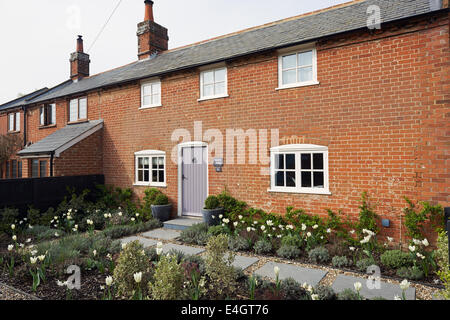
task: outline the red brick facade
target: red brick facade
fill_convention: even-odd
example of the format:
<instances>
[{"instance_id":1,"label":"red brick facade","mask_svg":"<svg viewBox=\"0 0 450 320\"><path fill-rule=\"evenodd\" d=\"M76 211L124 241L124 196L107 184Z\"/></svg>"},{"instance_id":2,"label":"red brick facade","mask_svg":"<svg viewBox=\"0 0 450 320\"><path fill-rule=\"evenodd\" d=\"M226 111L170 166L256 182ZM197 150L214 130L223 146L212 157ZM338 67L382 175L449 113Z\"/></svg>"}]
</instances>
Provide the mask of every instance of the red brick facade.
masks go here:
<instances>
[{"instance_id":1,"label":"red brick facade","mask_svg":"<svg viewBox=\"0 0 450 320\"><path fill-rule=\"evenodd\" d=\"M424 18L411 19L408 23L394 23L375 33L367 30L321 40L316 43L317 59L318 85L278 90L278 53L274 51L227 61L229 97L206 101L197 101L200 97L199 68L161 76L162 94L162 107L141 110L141 85L136 82L88 93L88 119L104 119L104 128L68 150L55 160L55 176L104 173L107 184L123 187L132 187L139 196L146 188L135 186L135 152L148 149L165 151L167 159L167 188L163 189L174 205L174 215L178 205L178 166L170 160L172 151L181 141L171 142L172 133L177 129L185 128L194 136L194 121L202 121L203 133L209 129L218 129L225 137L226 129L279 129L280 138L296 137L301 143L321 145L329 147L329 182L331 195L290 194L269 192L270 176L260 174L266 166L258 164L226 165L220 174L209 163L209 194L218 194L226 188L236 197L255 207L282 214L287 206L305 209L309 213L326 215L326 209L339 210L356 219L362 191L367 191L380 217L391 219L392 226L382 232L399 240L403 237L402 210L405 206L404 196L414 200L423 200L450 206L449 144L450 81L449 16L443 13L434 15L434 19ZM27 140L36 142L67 124L68 99L57 100L57 125L49 128L39 128L39 106L27 109ZM0 131L4 133L6 115L0 115Z\"/></svg>"}]
</instances>

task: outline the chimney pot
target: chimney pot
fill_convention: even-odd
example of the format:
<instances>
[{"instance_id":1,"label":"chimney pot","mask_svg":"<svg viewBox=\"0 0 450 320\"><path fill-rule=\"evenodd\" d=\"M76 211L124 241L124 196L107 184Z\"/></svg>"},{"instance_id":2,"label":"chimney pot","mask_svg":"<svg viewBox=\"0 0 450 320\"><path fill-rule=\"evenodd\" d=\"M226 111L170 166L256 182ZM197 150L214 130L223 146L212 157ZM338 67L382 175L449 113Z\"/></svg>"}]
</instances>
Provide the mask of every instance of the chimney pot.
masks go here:
<instances>
[{"instance_id":1,"label":"chimney pot","mask_svg":"<svg viewBox=\"0 0 450 320\"><path fill-rule=\"evenodd\" d=\"M83 42L82 36L78 34L76 51L70 55L70 76L72 80L80 80L85 77L89 77L89 71L90 59L88 54L84 53Z\"/></svg>"},{"instance_id":2,"label":"chimney pot","mask_svg":"<svg viewBox=\"0 0 450 320\"><path fill-rule=\"evenodd\" d=\"M144 1L145 5L145 16L144 21L150 21L154 22L153 9L153 4L154 4L152 0L146 0Z\"/></svg>"},{"instance_id":3,"label":"chimney pot","mask_svg":"<svg viewBox=\"0 0 450 320\"><path fill-rule=\"evenodd\" d=\"M82 35L78 35L77 44L77 48L76 52L84 53L84 49Z\"/></svg>"}]
</instances>

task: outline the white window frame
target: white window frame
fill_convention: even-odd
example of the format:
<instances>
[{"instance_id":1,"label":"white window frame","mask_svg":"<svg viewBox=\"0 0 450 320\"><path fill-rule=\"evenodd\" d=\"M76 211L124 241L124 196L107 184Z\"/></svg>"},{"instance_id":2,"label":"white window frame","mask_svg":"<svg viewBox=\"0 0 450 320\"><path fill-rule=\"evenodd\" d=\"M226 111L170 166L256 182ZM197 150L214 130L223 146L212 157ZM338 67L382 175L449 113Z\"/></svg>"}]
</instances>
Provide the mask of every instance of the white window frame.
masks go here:
<instances>
[{"instance_id":1,"label":"white window frame","mask_svg":"<svg viewBox=\"0 0 450 320\"><path fill-rule=\"evenodd\" d=\"M163 187L167 187L167 167L166 154L164 151L154 150L144 150L135 153L135 186L140 186ZM152 182L152 162L153 158L164 158L164 183L158 182ZM138 164L140 158L149 158L149 182L139 181L138 176Z\"/></svg>"},{"instance_id":2,"label":"white window frame","mask_svg":"<svg viewBox=\"0 0 450 320\"><path fill-rule=\"evenodd\" d=\"M140 109L144 109L162 107L162 87L161 80L159 79L155 79L144 82L141 83L141 105ZM150 96L152 101L149 105L145 105L144 102L144 87L147 87L145 86L150 86L152 91L152 93ZM153 86L155 85L159 85L159 98L160 96L159 102L155 103L153 101Z\"/></svg>"},{"instance_id":3,"label":"white window frame","mask_svg":"<svg viewBox=\"0 0 450 320\"><path fill-rule=\"evenodd\" d=\"M68 118L69 122L70 123L82 121L87 121L88 119L88 102L87 97L79 97L81 98L71 99L69 102L69 113L68 111L69 119ZM86 117L82 118L80 118L81 111L80 108L80 102L81 100L85 100L86 102L86 108L85 113L86 111ZM72 102L76 102L76 118L75 120L71 119L71 108Z\"/></svg>"},{"instance_id":4,"label":"white window frame","mask_svg":"<svg viewBox=\"0 0 450 320\"><path fill-rule=\"evenodd\" d=\"M308 144L297 144L295 145L287 145L271 148L271 153L270 157L271 161L270 166L270 174L271 186L268 192L276 192L293 193L308 194L331 195L329 188L329 179L328 156L328 147ZM301 172L310 170L301 170L301 154L306 154L323 154L323 170L313 170L311 167L311 172L316 171L323 171L324 175L324 187L322 188L313 187L307 188L301 187ZM281 187L275 185L275 156L279 154L295 154L295 159L296 187Z\"/></svg>"},{"instance_id":5,"label":"white window frame","mask_svg":"<svg viewBox=\"0 0 450 320\"><path fill-rule=\"evenodd\" d=\"M40 112L39 116L40 120L40 126L51 126L56 124L56 104L54 103L52 104L44 105L40 107ZM51 109L51 118L49 123L47 124L45 124L45 116L44 112L46 107L50 107Z\"/></svg>"},{"instance_id":6,"label":"white window frame","mask_svg":"<svg viewBox=\"0 0 450 320\"><path fill-rule=\"evenodd\" d=\"M278 88L275 90L279 90L291 88L307 86L316 85L321 84L318 80L317 73L317 52L316 48L314 44L307 44L309 45L304 45L297 47L285 50L280 50L278 58ZM302 53L312 51L312 73L313 75L312 80L302 82L298 81L295 83L287 84L283 84L283 57L295 54L297 55L297 63L296 70L300 69L299 68L298 61L298 54ZM296 75L298 79L298 72L297 70Z\"/></svg>"},{"instance_id":7,"label":"white window frame","mask_svg":"<svg viewBox=\"0 0 450 320\"><path fill-rule=\"evenodd\" d=\"M13 112L8 114L8 132L14 133L15 132L20 132L21 128L21 113L19 112Z\"/></svg>"},{"instance_id":8,"label":"white window frame","mask_svg":"<svg viewBox=\"0 0 450 320\"><path fill-rule=\"evenodd\" d=\"M225 98L229 97L228 92L228 71L226 66L221 66L219 67L211 67L207 69L201 70L200 75L200 99L197 101L201 101L214 99ZM208 96L204 96L204 74L206 73L219 71L224 69L225 73L225 92L221 94L216 94ZM213 83L214 85L216 84L215 79Z\"/></svg>"}]
</instances>

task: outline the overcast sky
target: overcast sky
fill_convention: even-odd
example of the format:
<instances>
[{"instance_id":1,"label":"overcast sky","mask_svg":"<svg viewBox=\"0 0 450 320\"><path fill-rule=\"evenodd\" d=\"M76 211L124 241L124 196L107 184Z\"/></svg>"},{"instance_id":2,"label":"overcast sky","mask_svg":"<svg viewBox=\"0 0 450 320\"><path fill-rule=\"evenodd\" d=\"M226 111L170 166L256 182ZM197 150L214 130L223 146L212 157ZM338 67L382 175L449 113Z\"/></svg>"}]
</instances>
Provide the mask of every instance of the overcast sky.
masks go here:
<instances>
[{"instance_id":1,"label":"overcast sky","mask_svg":"<svg viewBox=\"0 0 450 320\"><path fill-rule=\"evenodd\" d=\"M75 50L76 36L81 33L85 40L84 46L86 52L120 0L52 0L24 1L0 0L0 67L1 73L0 104L16 98L20 93L28 93L43 87L50 87L69 79L69 54ZM169 29L169 48L173 48L281 19L346 2L350 0L178 0L154 0L154 11L155 21ZM144 19L144 0L122 0L117 10L90 52L91 60L91 75L129 63L137 59L137 24Z\"/></svg>"}]
</instances>

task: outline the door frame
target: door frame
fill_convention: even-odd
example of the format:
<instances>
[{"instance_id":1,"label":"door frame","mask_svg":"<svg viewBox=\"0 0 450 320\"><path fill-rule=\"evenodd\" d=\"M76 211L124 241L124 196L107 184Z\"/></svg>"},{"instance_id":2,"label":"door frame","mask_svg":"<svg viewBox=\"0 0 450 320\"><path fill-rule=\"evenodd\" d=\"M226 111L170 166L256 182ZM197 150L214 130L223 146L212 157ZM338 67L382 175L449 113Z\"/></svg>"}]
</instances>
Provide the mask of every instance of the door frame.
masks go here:
<instances>
[{"instance_id":1,"label":"door frame","mask_svg":"<svg viewBox=\"0 0 450 320\"><path fill-rule=\"evenodd\" d=\"M188 142L182 143L178 145L178 216L183 218L183 206L182 208L183 203L182 188L183 188L182 181L182 167L183 161L182 152L183 148L194 147L206 147L206 160L207 164L206 169L206 182L207 198L209 195L209 155L208 145L206 142L196 141L193 142Z\"/></svg>"}]
</instances>

